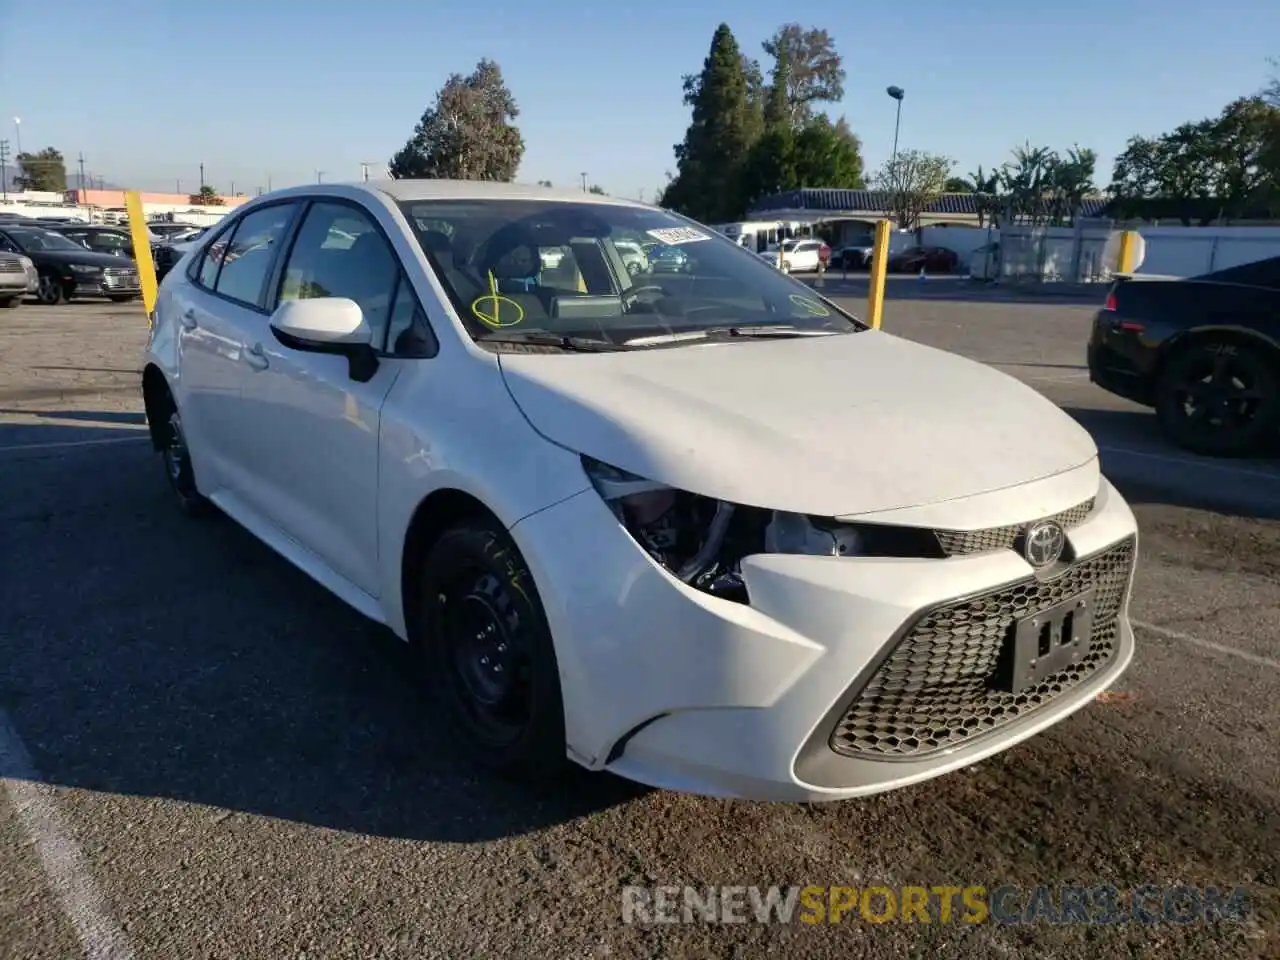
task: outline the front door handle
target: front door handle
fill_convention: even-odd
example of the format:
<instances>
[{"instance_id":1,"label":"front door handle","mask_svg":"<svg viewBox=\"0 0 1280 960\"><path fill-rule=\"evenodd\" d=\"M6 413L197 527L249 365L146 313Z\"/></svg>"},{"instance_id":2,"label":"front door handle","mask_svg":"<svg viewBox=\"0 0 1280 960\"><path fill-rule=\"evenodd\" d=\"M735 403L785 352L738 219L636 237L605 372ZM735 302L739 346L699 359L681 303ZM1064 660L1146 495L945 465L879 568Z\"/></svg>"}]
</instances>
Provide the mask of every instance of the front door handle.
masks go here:
<instances>
[{"instance_id":1,"label":"front door handle","mask_svg":"<svg viewBox=\"0 0 1280 960\"><path fill-rule=\"evenodd\" d=\"M262 345L258 343L245 349L243 356L248 365L257 371L265 370L269 366L269 362L263 351Z\"/></svg>"},{"instance_id":2,"label":"front door handle","mask_svg":"<svg viewBox=\"0 0 1280 960\"><path fill-rule=\"evenodd\" d=\"M181 323L184 329L189 330L194 330L198 325L196 311L193 309L188 309L182 314Z\"/></svg>"}]
</instances>

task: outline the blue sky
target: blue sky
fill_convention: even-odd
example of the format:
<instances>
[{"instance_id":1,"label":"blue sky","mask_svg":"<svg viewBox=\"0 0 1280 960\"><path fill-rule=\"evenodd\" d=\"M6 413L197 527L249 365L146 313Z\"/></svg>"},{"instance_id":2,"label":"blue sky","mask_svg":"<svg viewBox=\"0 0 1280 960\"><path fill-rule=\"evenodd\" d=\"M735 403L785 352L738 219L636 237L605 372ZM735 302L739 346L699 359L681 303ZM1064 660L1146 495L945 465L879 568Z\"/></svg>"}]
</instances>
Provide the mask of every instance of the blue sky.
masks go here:
<instances>
[{"instance_id":1,"label":"blue sky","mask_svg":"<svg viewBox=\"0 0 1280 960\"><path fill-rule=\"evenodd\" d=\"M1076 143L1099 151L1101 183L1109 180L1111 160L1133 133L1155 134L1182 121L1215 113L1232 97L1256 91L1270 72L1266 57L1280 55L1280 4L1266 0L1161 0L1038 2L819 3L806 18L791 14L798 6L762 0L649 0L645 3L384 0L370 5L292 0L225 0L205 4L136 0L40 3L0 0L0 137L15 142L13 116L21 117L22 148L58 147L71 162L83 151L87 170L118 184L152 190L195 190L203 161L206 180L223 192L314 181L358 178L361 161L385 161L403 142L449 72L468 72L483 55L498 60L523 112L518 122L528 144L519 180L576 184L581 170L614 194L653 199L689 119L680 99L681 74L698 71L717 23L728 21L743 48L763 58L760 44L780 23L794 19L832 31L848 72L845 100L829 112L844 114L861 137L869 169L886 160L892 146L894 103L883 92L890 83L906 88L900 145L944 153L956 160L958 173L1003 162L1023 140L1064 149Z\"/></svg>"}]
</instances>

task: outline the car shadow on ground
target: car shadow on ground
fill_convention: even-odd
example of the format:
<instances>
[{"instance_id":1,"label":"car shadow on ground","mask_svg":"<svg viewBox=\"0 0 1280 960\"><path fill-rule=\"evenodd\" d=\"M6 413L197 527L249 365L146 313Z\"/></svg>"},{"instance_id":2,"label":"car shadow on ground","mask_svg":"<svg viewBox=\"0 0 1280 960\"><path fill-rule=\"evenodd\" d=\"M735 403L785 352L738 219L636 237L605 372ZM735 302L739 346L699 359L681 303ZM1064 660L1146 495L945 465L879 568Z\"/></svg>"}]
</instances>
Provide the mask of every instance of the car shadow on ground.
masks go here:
<instances>
[{"instance_id":1,"label":"car shadow on ground","mask_svg":"<svg viewBox=\"0 0 1280 960\"><path fill-rule=\"evenodd\" d=\"M159 460L145 442L49 448L70 433L81 444L91 430L67 425L0 424L0 521L7 533L6 551L22 563L0 580L0 605L7 625L0 635L0 705L27 746L40 779L60 786L144 797L160 797L364 834L467 843L517 835L573 820L636 799L648 791L611 775L572 770L565 778L532 787L490 776L447 734L408 647L386 629L358 615L227 518L186 519L172 505ZM104 441L130 436L130 430L96 428L91 438ZM125 416L102 411L67 415L69 422ZM39 444L29 447L33 428L42 431Z\"/></svg>"},{"instance_id":2,"label":"car shadow on ground","mask_svg":"<svg viewBox=\"0 0 1280 960\"><path fill-rule=\"evenodd\" d=\"M1280 458L1270 455L1246 459L1206 458L1178 449L1163 438L1153 410L1119 410L1066 406L1062 409L1087 429L1099 447L1104 472L1131 502L1182 507L1253 519L1280 519Z\"/></svg>"}]
</instances>

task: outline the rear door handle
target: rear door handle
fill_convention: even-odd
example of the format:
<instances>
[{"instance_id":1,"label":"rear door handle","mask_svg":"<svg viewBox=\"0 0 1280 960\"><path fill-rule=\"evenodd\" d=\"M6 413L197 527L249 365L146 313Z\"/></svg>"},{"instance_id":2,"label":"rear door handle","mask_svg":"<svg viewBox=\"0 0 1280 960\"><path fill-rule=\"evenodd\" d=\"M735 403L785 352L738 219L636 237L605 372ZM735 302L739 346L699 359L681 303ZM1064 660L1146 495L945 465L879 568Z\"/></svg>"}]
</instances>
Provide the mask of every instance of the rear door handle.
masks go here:
<instances>
[{"instance_id":1,"label":"rear door handle","mask_svg":"<svg viewBox=\"0 0 1280 960\"><path fill-rule=\"evenodd\" d=\"M188 309L182 314L181 323L184 329L189 330L194 330L198 325L196 311L193 309Z\"/></svg>"},{"instance_id":2,"label":"rear door handle","mask_svg":"<svg viewBox=\"0 0 1280 960\"><path fill-rule=\"evenodd\" d=\"M269 362L263 351L262 345L258 343L245 349L244 354L244 359L254 370L259 371L267 369Z\"/></svg>"}]
</instances>

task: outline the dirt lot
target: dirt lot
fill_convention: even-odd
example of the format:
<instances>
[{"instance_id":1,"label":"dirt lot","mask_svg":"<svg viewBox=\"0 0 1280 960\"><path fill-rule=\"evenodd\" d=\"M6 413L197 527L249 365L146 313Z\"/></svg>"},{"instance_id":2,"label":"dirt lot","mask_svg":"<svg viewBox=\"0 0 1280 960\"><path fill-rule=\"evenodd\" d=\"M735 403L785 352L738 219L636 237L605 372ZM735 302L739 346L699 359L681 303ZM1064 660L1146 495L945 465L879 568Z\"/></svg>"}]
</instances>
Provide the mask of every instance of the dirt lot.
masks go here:
<instances>
[{"instance_id":1,"label":"dirt lot","mask_svg":"<svg viewBox=\"0 0 1280 960\"><path fill-rule=\"evenodd\" d=\"M25 307L0 316L0 514L5 532L0 607L0 958L95 956L153 958L483 957L759 957L776 950L795 957L1277 957L1280 920L1280 522L1280 469L1273 463L1222 465L1182 456L1161 444L1149 414L1096 392L1079 367L1089 308L1071 303L991 302L941 294L891 301L885 328L998 365L1042 390L1096 431L1109 472L1131 496L1142 527L1142 559L1133 610L1141 645L1132 668L1106 698L1034 740L963 773L872 800L814 807L717 801L643 790L602 775L535 792L477 777L443 737L411 680L404 649L227 521L185 522L169 505L159 463L144 442L136 372L146 328L138 306ZM622 889L627 885L1017 886L1019 907L1037 886L1248 888L1252 911L1244 922L1069 924L870 923L850 913L841 924L623 924Z\"/></svg>"}]
</instances>

